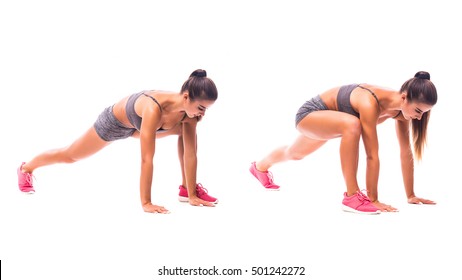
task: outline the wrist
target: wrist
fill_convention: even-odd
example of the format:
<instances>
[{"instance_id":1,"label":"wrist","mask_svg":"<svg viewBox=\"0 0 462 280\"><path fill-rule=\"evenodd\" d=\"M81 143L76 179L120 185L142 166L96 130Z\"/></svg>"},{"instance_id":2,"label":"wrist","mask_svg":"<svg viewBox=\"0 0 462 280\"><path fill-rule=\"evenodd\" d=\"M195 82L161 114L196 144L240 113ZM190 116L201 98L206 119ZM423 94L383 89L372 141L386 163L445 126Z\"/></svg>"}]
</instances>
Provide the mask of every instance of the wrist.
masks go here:
<instances>
[{"instance_id":1,"label":"wrist","mask_svg":"<svg viewBox=\"0 0 462 280\"><path fill-rule=\"evenodd\" d=\"M151 205L152 204L151 201L141 201L142 206Z\"/></svg>"}]
</instances>

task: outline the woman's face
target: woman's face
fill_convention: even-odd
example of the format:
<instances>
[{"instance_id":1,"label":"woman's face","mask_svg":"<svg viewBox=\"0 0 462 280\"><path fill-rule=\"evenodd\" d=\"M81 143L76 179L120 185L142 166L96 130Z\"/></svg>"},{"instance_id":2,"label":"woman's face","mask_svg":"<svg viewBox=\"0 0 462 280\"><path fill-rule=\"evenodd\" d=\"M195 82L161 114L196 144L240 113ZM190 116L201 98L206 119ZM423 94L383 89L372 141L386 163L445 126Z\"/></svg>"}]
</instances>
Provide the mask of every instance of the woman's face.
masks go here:
<instances>
[{"instance_id":1,"label":"woman's face","mask_svg":"<svg viewBox=\"0 0 462 280\"><path fill-rule=\"evenodd\" d=\"M203 117L205 114L207 109L211 107L214 103L215 101L206 100L202 100L198 99L193 101L188 97L186 101L185 102L185 111L189 118L198 117Z\"/></svg>"},{"instance_id":2,"label":"woman's face","mask_svg":"<svg viewBox=\"0 0 462 280\"><path fill-rule=\"evenodd\" d=\"M403 102L401 110L403 115L406 120L416 119L420 120L423 114L431 110L433 106L428 104L416 101L412 102L409 102L407 98Z\"/></svg>"}]
</instances>

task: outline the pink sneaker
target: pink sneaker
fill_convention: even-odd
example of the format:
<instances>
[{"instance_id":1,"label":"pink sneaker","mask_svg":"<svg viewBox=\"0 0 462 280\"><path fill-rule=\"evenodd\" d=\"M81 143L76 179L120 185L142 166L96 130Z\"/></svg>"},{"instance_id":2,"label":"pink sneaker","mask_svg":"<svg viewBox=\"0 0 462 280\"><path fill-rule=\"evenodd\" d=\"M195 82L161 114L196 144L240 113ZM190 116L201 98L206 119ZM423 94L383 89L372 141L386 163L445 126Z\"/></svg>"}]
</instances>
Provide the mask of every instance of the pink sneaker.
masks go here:
<instances>
[{"instance_id":1,"label":"pink sneaker","mask_svg":"<svg viewBox=\"0 0 462 280\"><path fill-rule=\"evenodd\" d=\"M25 163L24 161L18 169L17 168L18 182L19 190L25 193L31 194L35 193L35 191L33 185L33 175L30 173L26 173L21 171L22 167Z\"/></svg>"},{"instance_id":2,"label":"pink sneaker","mask_svg":"<svg viewBox=\"0 0 462 280\"><path fill-rule=\"evenodd\" d=\"M342 202L342 210L348 212L358 213L363 214L380 214L380 211L372 204L370 200L365 194L360 191L356 191L358 192L351 196L347 196L347 195L346 191L344 194L344 198Z\"/></svg>"},{"instance_id":3,"label":"pink sneaker","mask_svg":"<svg viewBox=\"0 0 462 280\"><path fill-rule=\"evenodd\" d=\"M218 203L218 199L213 197L208 194L208 190L202 186L203 185L199 183L197 184L196 185L196 193L199 198L203 200L217 204ZM186 188L182 185L180 185L179 188L179 196L178 198L180 202L187 202L189 201L188 192Z\"/></svg>"},{"instance_id":4,"label":"pink sneaker","mask_svg":"<svg viewBox=\"0 0 462 280\"><path fill-rule=\"evenodd\" d=\"M274 184L273 179L272 173L268 171L264 172L263 171L259 171L256 167L256 162L252 162L250 169L251 174L255 176L266 189L271 190L279 190L280 186Z\"/></svg>"}]
</instances>

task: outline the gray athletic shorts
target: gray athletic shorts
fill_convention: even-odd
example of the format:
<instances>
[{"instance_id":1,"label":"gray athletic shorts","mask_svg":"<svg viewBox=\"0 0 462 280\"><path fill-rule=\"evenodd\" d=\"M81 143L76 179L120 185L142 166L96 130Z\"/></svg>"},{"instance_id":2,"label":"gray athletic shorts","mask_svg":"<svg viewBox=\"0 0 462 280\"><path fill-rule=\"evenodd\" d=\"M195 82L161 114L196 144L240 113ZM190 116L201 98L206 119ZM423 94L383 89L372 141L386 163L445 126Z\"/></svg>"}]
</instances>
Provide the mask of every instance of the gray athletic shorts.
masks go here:
<instances>
[{"instance_id":1,"label":"gray athletic shorts","mask_svg":"<svg viewBox=\"0 0 462 280\"><path fill-rule=\"evenodd\" d=\"M327 106L325 104L322 100L319 95L318 95L305 102L299 109L296 115L296 127L302 119L312 112L317 111L324 110L328 110Z\"/></svg>"},{"instance_id":2,"label":"gray athletic shorts","mask_svg":"<svg viewBox=\"0 0 462 280\"><path fill-rule=\"evenodd\" d=\"M129 128L123 125L120 121L116 119L112 109L113 106L109 106L102 112L94 123L94 127L99 137L105 141L113 141L127 138L133 135L136 130L135 128Z\"/></svg>"}]
</instances>

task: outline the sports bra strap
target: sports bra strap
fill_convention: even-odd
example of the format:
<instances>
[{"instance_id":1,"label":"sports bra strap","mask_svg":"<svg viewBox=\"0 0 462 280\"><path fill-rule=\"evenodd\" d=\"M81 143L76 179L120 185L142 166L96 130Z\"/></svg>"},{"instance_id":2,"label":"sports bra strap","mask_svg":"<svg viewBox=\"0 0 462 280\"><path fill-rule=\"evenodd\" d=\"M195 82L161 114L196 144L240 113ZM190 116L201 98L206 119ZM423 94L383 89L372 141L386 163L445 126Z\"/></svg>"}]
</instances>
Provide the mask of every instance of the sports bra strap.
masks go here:
<instances>
[{"instance_id":1,"label":"sports bra strap","mask_svg":"<svg viewBox=\"0 0 462 280\"><path fill-rule=\"evenodd\" d=\"M161 112L162 112L162 108L158 101L153 97L144 93L142 93L143 95L150 98L158 105Z\"/></svg>"},{"instance_id":2,"label":"sports bra strap","mask_svg":"<svg viewBox=\"0 0 462 280\"><path fill-rule=\"evenodd\" d=\"M377 97L374 92L371 91L371 90L360 85L357 86L365 90L369 91L376 100L378 104L379 105L380 105L379 101Z\"/></svg>"}]
</instances>

